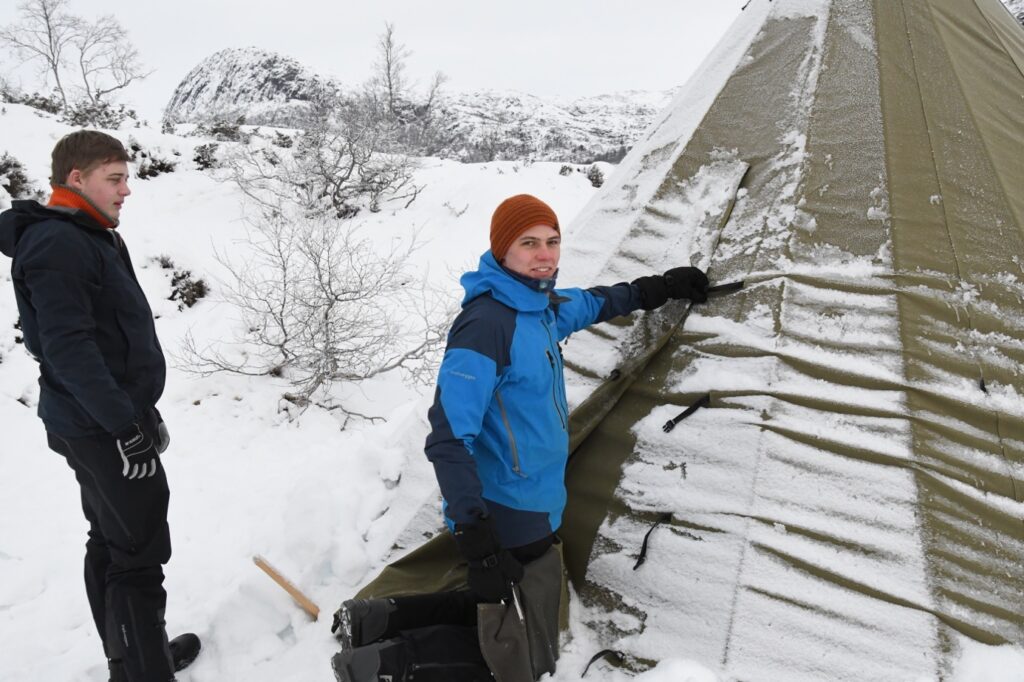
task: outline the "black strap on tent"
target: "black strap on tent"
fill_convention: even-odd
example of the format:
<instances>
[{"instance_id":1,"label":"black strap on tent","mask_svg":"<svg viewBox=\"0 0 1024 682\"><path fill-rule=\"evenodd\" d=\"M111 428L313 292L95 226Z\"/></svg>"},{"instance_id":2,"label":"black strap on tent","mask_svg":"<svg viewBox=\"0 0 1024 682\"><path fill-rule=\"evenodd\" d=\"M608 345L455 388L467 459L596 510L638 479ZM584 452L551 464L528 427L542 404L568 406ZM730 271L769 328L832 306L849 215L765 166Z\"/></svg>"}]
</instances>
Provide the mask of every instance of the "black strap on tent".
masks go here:
<instances>
[{"instance_id":1,"label":"black strap on tent","mask_svg":"<svg viewBox=\"0 0 1024 682\"><path fill-rule=\"evenodd\" d=\"M709 297L729 294L743 289L745 285L745 281L741 280L710 286L707 291Z\"/></svg>"},{"instance_id":2,"label":"black strap on tent","mask_svg":"<svg viewBox=\"0 0 1024 682\"><path fill-rule=\"evenodd\" d=\"M585 677L591 665L598 660L610 656L615 658L617 664L621 664L624 660L625 657L623 653L612 649L604 649L595 654L588 662L581 674L581 678Z\"/></svg>"},{"instance_id":3,"label":"black strap on tent","mask_svg":"<svg viewBox=\"0 0 1024 682\"><path fill-rule=\"evenodd\" d=\"M980 380L979 387L980 385L980 390L988 395L988 391L984 377L981 377Z\"/></svg>"},{"instance_id":4,"label":"black strap on tent","mask_svg":"<svg viewBox=\"0 0 1024 682\"><path fill-rule=\"evenodd\" d=\"M648 545L650 536L659 525L670 522L672 518L672 513L663 513L647 532L644 537L640 553L633 568L634 572L636 570L645 563L648 550Z\"/></svg>"},{"instance_id":5,"label":"black strap on tent","mask_svg":"<svg viewBox=\"0 0 1024 682\"><path fill-rule=\"evenodd\" d=\"M678 423L692 414L702 407L707 407L710 402L710 393L707 393L702 396L693 404L688 407L681 413L664 424L662 428L665 433L671 432Z\"/></svg>"}]
</instances>

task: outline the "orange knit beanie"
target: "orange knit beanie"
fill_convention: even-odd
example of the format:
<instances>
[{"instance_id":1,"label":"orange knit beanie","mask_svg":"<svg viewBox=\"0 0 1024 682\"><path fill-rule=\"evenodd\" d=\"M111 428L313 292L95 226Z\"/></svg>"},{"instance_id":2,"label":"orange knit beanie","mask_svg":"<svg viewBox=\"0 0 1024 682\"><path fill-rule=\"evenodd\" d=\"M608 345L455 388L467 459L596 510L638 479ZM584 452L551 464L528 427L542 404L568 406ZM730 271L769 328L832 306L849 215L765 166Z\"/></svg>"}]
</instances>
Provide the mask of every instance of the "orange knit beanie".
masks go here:
<instances>
[{"instance_id":1,"label":"orange knit beanie","mask_svg":"<svg viewBox=\"0 0 1024 682\"><path fill-rule=\"evenodd\" d=\"M504 200L497 208L492 216L490 234L491 251L497 261L501 261L516 238L524 231L539 224L550 226L560 233L560 229L557 217L549 205L533 196L526 194L519 194Z\"/></svg>"}]
</instances>

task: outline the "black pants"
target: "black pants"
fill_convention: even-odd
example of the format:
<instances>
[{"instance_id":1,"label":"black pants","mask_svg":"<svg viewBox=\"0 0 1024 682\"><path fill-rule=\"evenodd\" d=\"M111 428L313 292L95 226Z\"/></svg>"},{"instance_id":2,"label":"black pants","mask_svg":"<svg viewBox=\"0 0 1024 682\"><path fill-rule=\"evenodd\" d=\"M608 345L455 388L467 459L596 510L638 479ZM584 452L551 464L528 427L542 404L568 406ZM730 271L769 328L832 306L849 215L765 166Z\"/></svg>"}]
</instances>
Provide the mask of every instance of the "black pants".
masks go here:
<instances>
[{"instance_id":1,"label":"black pants","mask_svg":"<svg viewBox=\"0 0 1024 682\"><path fill-rule=\"evenodd\" d=\"M477 616L477 605L486 601L468 589L444 592L390 598L396 608L388 617L387 629L380 640L392 640L392 646L380 650L381 672L393 675L396 682L412 675L417 680L444 680L448 682L474 682L491 678L480 650L476 632ZM510 553L524 565L536 560L550 548L555 539L552 535L528 545L509 549Z\"/></svg>"},{"instance_id":2,"label":"black pants","mask_svg":"<svg viewBox=\"0 0 1024 682\"><path fill-rule=\"evenodd\" d=\"M171 551L167 514L169 494L165 472L158 458L157 472L151 477L129 480L122 475L122 461L114 439L109 435L68 439L48 433L48 447L66 458L80 486L83 511L90 526L86 547L84 576L87 594L95 623L108 658L122 660L129 680L133 682L167 682L173 678L173 670L164 623L166 596L162 566L170 559Z\"/></svg>"}]
</instances>

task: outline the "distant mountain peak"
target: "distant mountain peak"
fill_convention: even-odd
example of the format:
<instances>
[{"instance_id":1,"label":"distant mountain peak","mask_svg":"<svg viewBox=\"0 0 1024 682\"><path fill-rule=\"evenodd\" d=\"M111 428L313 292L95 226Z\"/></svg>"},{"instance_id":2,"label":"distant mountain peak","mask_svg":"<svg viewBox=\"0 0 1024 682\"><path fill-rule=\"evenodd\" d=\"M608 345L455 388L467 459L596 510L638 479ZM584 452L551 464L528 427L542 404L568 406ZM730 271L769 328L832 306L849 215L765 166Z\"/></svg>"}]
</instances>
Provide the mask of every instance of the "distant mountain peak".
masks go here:
<instances>
[{"instance_id":1,"label":"distant mountain peak","mask_svg":"<svg viewBox=\"0 0 1024 682\"><path fill-rule=\"evenodd\" d=\"M256 47L223 49L207 57L188 73L175 90L165 110L164 119L173 122L194 122L243 116L251 123L287 125L300 117L312 99L326 88L336 88L337 84L321 77L293 58Z\"/></svg>"}]
</instances>

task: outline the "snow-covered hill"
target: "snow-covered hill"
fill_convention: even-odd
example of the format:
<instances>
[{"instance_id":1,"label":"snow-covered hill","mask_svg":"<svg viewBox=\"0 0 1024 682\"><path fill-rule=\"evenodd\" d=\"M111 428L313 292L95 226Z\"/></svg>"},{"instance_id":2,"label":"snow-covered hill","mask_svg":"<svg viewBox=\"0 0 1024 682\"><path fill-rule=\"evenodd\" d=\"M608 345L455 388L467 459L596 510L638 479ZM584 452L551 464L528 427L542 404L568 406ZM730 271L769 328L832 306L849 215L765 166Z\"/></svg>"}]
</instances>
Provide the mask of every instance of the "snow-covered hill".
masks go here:
<instances>
[{"instance_id":1,"label":"snow-covered hill","mask_svg":"<svg viewBox=\"0 0 1024 682\"><path fill-rule=\"evenodd\" d=\"M632 91L570 100L543 98L524 93L495 91L442 93L439 116L447 141L437 155L469 161L508 160L543 160L584 163L600 160L618 161L644 130L656 113L668 103L675 90L662 92ZM165 120L177 123L195 123L243 116L248 124L295 126L306 113L309 103L319 91L352 91L340 83L315 74L291 58L254 48L220 50L195 67L177 87L165 111Z\"/></svg>"}]
</instances>

